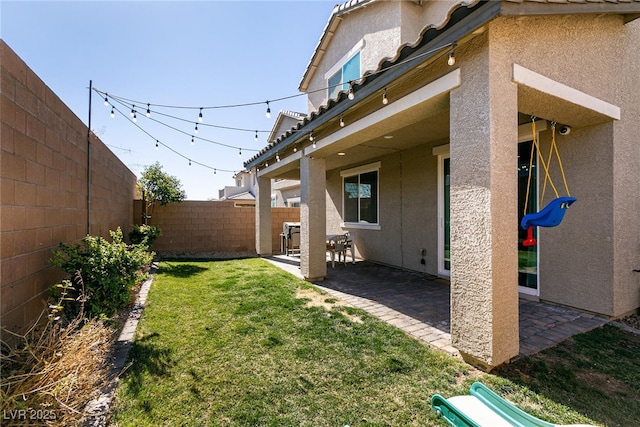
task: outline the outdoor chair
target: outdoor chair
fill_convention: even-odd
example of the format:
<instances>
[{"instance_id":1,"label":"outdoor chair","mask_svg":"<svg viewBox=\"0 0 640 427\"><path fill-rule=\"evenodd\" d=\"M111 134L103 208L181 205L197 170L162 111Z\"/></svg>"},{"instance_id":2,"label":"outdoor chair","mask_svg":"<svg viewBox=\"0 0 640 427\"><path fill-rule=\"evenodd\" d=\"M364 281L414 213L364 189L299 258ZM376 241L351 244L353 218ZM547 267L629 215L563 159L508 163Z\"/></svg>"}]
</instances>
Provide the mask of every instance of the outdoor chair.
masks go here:
<instances>
[{"instance_id":1,"label":"outdoor chair","mask_svg":"<svg viewBox=\"0 0 640 427\"><path fill-rule=\"evenodd\" d=\"M342 261L346 267L346 256L348 235L337 235L330 240L327 245L327 250L330 254L331 261L333 269L335 266L335 258L337 253L338 259L338 263Z\"/></svg>"},{"instance_id":2,"label":"outdoor chair","mask_svg":"<svg viewBox=\"0 0 640 427\"><path fill-rule=\"evenodd\" d=\"M290 235L288 241L287 255L292 254L300 254L300 228L291 228L290 231Z\"/></svg>"}]
</instances>

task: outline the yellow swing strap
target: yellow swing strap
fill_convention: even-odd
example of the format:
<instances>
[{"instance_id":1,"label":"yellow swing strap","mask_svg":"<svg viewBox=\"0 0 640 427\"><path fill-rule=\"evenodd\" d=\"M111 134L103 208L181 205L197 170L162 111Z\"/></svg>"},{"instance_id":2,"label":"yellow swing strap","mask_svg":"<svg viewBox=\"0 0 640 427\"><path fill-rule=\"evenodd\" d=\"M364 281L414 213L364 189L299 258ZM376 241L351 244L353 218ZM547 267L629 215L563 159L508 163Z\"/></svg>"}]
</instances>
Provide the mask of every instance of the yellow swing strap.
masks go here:
<instances>
[{"instance_id":1,"label":"yellow swing strap","mask_svg":"<svg viewBox=\"0 0 640 427\"><path fill-rule=\"evenodd\" d=\"M545 170L545 179L543 184L543 188L541 193L540 200L544 200L545 193L547 181L547 179L553 188L556 198L559 197L558 191L555 187L551 178L548 171L550 167L551 162L554 152L557 158L567 197L571 195L570 194L562 162L559 153L555 137L556 122L555 121L551 123L552 137L550 146L549 151L548 159L546 163ZM541 156L541 161L545 161L542 158Z\"/></svg>"}]
</instances>

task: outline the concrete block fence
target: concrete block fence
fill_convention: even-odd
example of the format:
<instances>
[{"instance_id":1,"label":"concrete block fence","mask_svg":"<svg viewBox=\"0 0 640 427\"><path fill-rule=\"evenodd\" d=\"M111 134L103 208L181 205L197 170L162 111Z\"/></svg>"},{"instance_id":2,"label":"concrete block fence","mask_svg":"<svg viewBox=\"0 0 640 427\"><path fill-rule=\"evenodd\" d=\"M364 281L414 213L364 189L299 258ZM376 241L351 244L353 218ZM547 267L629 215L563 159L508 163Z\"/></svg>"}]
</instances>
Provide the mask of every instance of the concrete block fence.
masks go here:
<instances>
[{"instance_id":1,"label":"concrete block fence","mask_svg":"<svg viewBox=\"0 0 640 427\"><path fill-rule=\"evenodd\" d=\"M97 137L92 134L88 151L87 127L59 98L4 42L0 40L0 68L1 80L0 113L1 118L0 139L0 324L8 330L19 331L32 323L45 307L44 301L49 287L64 278L65 274L48 262L59 242L76 242L89 234L108 237L110 231L120 226L126 234L131 224L136 177ZM90 186L86 184L88 170L90 175Z\"/></svg>"},{"instance_id":2,"label":"concrete block fence","mask_svg":"<svg viewBox=\"0 0 640 427\"><path fill-rule=\"evenodd\" d=\"M255 256L255 206L238 206L232 201L187 201L154 208L151 225L160 227L162 234L151 248L161 256L201 257L199 256L225 258L237 256ZM280 236L283 222L298 222L300 217L299 208L272 208L272 245L274 254L280 251ZM140 223L143 202L136 200L134 206L134 221Z\"/></svg>"}]
</instances>

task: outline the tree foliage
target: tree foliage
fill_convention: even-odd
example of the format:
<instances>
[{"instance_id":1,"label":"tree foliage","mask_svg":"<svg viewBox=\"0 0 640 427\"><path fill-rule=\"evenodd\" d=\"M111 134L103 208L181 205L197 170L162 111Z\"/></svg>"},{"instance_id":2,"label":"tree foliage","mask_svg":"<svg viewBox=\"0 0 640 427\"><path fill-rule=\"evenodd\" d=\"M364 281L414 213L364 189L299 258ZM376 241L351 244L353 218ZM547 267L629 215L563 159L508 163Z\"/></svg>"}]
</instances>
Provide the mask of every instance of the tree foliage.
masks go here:
<instances>
[{"instance_id":1,"label":"tree foliage","mask_svg":"<svg viewBox=\"0 0 640 427\"><path fill-rule=\"evenodd\" d=\"M184 201L186 194L179 179L164 172L158 161L155 164L145 167L138 183L142 192L143 199L146 205L143 217L143 221L146 225L152 214L154 206L157 204L164 206L170 203Z\"/></svg>"}]
</instances>

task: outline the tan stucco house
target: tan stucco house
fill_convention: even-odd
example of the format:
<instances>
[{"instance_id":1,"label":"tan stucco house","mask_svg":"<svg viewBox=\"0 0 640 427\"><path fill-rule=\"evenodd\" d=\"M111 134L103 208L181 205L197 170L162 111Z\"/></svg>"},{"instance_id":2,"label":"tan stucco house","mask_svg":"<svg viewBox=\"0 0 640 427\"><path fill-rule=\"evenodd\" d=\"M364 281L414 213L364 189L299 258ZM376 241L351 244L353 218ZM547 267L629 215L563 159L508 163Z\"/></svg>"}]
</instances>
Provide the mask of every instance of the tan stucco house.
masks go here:
<instances>
[{"instance_id":1,"label":"tan stucco house","mask_svg":"<svg viewBox=\"0 0 640 427\"><path fill-rule=\"evenodd\" d=\"M640 308L640 240L640 19L640 1L398 1L354 0L335 7L300 82L300 90L308 94L309 116L244 164L257 178L257 252L265 257L272 253L270 207L271 179L301 180L301 272L310 281L326 276L325 235L350 231L355 237L356 254L363 259L450 278L452 344L471 362L487 367L502 364L518 354L518 297L534 298L612 317L622 316ZM532 140L538 141L545 158L549 152L553 135L562 162L565 180L576 202L568 209L560 226L535 228L536 246L522 246L527 233L519 226L528 189L527 213L535 213L556 196L546 184L541 161L530 161ZM550 162L548 171L560 193L565 192L559 166Z\"/></svg>"}]
</instances>

